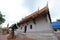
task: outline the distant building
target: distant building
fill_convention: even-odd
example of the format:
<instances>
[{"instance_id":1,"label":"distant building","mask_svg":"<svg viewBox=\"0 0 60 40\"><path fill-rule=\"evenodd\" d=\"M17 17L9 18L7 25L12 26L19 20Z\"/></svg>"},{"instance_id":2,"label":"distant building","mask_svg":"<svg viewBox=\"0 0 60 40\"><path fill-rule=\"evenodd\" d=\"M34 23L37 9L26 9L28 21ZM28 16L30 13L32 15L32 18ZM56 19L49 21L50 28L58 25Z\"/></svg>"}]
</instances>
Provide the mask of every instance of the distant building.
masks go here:
<instances>
[{"instance_id":1,"label":"distant building","mask_svg":"<svg viewBox=\"0 0 60 40\"><path fill-rule=\"evenodd\" d=\"M60 31L60 21L55 21L57 22L52 22L52 27L54 30L55 31Z\"/></svg>"},{"instance_id":2,"label":"distant building","mask_svg":"<svg viewBox=\"0 0 60 40\"><path fill-rule=\"evenodd\" d=\"M9 27L5 27L2 29L3 33L4 34L8 34L9 33L8 28Z\"/></svg>"}]
</instances>

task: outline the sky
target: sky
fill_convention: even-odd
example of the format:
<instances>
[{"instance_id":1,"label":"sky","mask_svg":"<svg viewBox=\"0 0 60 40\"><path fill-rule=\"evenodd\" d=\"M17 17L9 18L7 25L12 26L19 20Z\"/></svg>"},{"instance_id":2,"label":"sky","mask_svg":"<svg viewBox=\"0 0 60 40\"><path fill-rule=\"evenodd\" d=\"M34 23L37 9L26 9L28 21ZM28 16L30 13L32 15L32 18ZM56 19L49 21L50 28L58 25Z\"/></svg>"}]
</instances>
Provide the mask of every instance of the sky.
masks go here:
<instances>
[{"instance_id":1,"label":"sky","mask_svg":"<svg viewBox=\"0 0 60 40\"><path fill-rule=\"evenodd\" d=\"M59 10L60 12L60 0L0 0L0 10L3 15L5 15L4 19L5 18L6 19L5 23L2 24L3 28L4 27L8 26L6 25L9 24L9 26L20 21L21 19L30 14L33 13L33 12L38 10L38 8L41 9L47 5L47 1L48 1L48 5L51 17L52 21L56 21L56 18L57 20L60 16L59 14L60 14Z\"/></svg>"}]
</instances>

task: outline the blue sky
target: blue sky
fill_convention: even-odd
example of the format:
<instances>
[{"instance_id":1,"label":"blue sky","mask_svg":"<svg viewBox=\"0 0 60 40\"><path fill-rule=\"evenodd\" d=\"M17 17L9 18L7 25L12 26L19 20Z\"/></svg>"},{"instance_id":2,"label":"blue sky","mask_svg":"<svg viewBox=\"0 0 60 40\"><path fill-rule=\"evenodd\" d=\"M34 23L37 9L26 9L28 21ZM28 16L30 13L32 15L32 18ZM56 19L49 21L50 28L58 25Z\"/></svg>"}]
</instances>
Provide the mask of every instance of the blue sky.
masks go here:
<instances>
[{"instance_id":1,"label":"blue sky","mask_svg":"<svg viewBox=\"0 0 60 40\"><path fill-rule=\"evenodd\" d=\"M48 1L48 5L51 17L52 21L54 21L60 17L59 13L60 15L60 0L4 0L0 0L0 11L1 11L4 16L5 14L5 19L6 19L5 23L4 23L1 25L6 26L9 22L9 25L19 22L21 19L30 14L33 12L38 10L38 7L40 9L46 6L47 2Z\"/></svg>"}]
</instances>

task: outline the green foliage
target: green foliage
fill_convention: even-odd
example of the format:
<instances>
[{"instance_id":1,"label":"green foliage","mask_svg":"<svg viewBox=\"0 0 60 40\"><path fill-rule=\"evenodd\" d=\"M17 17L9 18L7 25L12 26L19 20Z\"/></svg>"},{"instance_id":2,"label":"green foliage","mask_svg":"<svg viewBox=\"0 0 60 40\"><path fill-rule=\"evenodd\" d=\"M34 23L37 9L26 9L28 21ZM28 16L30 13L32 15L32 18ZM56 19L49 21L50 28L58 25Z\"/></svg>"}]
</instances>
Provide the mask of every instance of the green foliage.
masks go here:
<instances>
[{"instance_id":1,"label":"green foliage","mask_svg":"<svg viewBox=\"0 0 60 40\"><path fill-rule=\"evenodd\" d=\"M1 10L0 12L0 25L5 22L5 18L4 20L2 13L1 15Z\"/></svg>"}]
</instances>

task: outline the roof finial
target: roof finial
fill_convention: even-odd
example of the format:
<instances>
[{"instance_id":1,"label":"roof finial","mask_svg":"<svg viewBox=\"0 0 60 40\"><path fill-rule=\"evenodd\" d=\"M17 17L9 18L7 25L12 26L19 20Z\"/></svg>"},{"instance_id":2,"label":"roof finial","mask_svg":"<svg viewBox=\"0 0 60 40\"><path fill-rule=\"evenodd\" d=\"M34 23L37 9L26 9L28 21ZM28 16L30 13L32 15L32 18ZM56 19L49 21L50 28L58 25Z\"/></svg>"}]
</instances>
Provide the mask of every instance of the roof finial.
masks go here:
<instances>
[{"instance_id":1,"label":"roof finial","mask_svg":"<svg viewBox=\"0 0 60 40\"><path fill-rule=\"evenodd\" d=\"M48 0L47 3L46 7L48 8Z\"/></svg>"},{"instance_id":2,"label":"roof finial","mask_svg":"<svg viewBox=\"0 0 60 40\"><path fill-rule=\"evenodd\" d=\"M49 9L48 6L48 2L47 0L46 8Z\"/></svg>"},{"instance_id":3,"label":"roof finial","mask_svg":"<svg viewBox=\"0 0 60 40\"><path fill-rule=\"evenodd\" d=\"M39 6L38 8L38 14L39 12Z\"/></svg>"}]
</instances>

